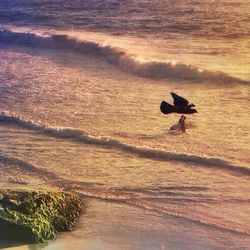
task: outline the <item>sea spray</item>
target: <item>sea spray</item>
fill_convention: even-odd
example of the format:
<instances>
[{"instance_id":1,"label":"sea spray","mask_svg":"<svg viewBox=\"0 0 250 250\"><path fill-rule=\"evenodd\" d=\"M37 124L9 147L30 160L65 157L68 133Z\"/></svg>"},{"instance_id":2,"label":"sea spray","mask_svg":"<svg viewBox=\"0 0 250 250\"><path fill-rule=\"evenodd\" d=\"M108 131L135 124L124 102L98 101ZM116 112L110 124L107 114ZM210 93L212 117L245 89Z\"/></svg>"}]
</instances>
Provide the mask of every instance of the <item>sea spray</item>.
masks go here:
<instances>
[{"instance_id":1,"label":"sea spray","mask_svg":"<svg viewBox=\"0 0 250 250\"><path fill-rule=\"evenodd\" d=\"M202 81L214 81L222 83L228 83L237 82L246 83L246 81L230 76L225 73L218 71L212 71L200 69L198 67L184 63L176 63L169 61L145 61L143 62L136 57L129 54L121 49L106 45L104 45L91 41L81 40L67 35L61 34L44 35L36 33L12 31L5 29L0 29L0 43L7 44L13 44L23 46L29 46L37 48L43 48L63 50L69 50L74 52L86 54L103 58L109 63L126 72L139 76L149 78L158 79L169 78L175 80L185 80L197 82Z\"/></svg>"}]
</instances>

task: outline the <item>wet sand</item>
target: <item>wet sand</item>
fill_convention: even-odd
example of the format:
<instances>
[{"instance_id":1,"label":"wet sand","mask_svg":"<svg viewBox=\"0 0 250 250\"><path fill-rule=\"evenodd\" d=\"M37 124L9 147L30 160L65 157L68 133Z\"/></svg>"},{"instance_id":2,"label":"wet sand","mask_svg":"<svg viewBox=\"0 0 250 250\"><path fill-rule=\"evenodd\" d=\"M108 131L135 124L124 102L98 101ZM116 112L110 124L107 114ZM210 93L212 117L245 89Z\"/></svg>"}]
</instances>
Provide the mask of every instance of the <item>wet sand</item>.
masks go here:
<instances>
[{"instance_id":1,"label":"wet sand","mask_svg":"<svg viewBox=\"0 0 250 250\"><path fill-rule=\"evenodd\" d=\"M16 246L11 243L0 242L0 249L17 250L38 250L42 249L51 250L69 250L67 249L81 250L85 249L90 250L138 250L171 249L176 250L183 249L187 250L200 249L204 250L209 249L248 249L245 241L240 242L240 235L236 235L226 231L217 230L194 223L181 218L163 215L147 210L121 203L108 202L96 199L84 198L87 205L86 212L80 216L79 220L75 229L71 232L59 233L56 239L47 242L43 244L37 244ZM3 184L0 183L0 188L14 188L23 187L23 185ZM219 236L220 242L217 241Z\"/></svg>"},{"instance_id":2,"label":"wet sand","mask_svg":"<svg viewBox=\"0 0 250 250\"><path fill-rule=\"evenodd\" d=\"M122 204L106 202L91 199L87 201L87 209L86 214L82 215L74 231L66 233L59 233L57 239L41 244L26 245L8 248L9 250L13 249L18 250L38 250L42 249L51 250L66 250L71 249L80 250L84 249L93 250L128 250L133 249L137 250L170 249L185 249L187 250L200 249L204 250L209 249L219 249L214 245L213 236L209 234L209 229L203 230L198 228L199 237L193 237L194 230L197 230L197 226L175 218L167 218L159 216L152 212Z\"/></svg>"}]
</instances>

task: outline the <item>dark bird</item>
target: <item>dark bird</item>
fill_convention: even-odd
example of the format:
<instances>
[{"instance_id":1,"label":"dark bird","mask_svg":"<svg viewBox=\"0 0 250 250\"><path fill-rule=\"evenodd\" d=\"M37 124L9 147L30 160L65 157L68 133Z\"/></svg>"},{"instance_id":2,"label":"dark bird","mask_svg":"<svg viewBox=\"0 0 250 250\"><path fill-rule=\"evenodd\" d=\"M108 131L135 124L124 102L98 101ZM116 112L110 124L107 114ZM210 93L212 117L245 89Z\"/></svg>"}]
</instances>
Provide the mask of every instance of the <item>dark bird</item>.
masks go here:
<instances>
[{"instance_id":1,"label":"dark bird","mask_svg":"<svg viewBox=\"0 0 250 250\"><path fill-rule=\"evenodd\" d=\"M174 100L174 106L187 106L191 108L196 106L192 103L190 104L188 100L183 97L180 96L173 92L170 92L170 93L172 96Z\"/></svg>"},{"instance_id":2,"label":"dark bird","mask_svg":"<svg viewBox=\"0 0 250 250\"><path fill-rule=\"evenodd\" d=\"M189 103L189 101L183 97L180 96L173 92L169 93L171 94L174 100L174 105L172 105L163 100L161 103L160 108L161 112L165 114L173 113L186 114L190 114L197 113L197 110L192 108L196 106L192 103Z\"/></svg>"}]
</instances>

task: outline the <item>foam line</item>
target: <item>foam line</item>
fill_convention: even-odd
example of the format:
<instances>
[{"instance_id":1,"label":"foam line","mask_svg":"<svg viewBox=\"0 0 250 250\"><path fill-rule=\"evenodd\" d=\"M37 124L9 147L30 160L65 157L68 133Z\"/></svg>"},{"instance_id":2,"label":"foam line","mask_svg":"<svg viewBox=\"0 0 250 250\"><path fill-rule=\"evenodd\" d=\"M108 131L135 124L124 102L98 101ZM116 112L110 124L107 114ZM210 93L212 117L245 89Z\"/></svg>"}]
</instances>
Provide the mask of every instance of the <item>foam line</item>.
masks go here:
<instances>
[{"instance_id":1,"label":"foam line","mask_svg":"<svg viewBox=\"0 0 250 250\"><path fill-rule=\"evenodd\" d=\"M58 138L62 138L80 141L84 143L92 144L107 147L112 147L116 149L124 151L142 157L156 160L171 161L180 161L186 163L193 163L191 164L207 167L220 169L224 169L228 171L232 171L247 175L250 175L250 168L243 166L237 166L230 163L224 160L218 158L201 156L197 155L167 151L163 149L145 147L141 147L134 145L125 143L115 139L99 136L94 136L87 133L81 130L72 128L68 128L62 127L62 128L47 126L22 118L17 115L11 114L3 111L0 115L0 122L15 124L22 127L26 129L37 130L42 133L51 136Z\"/></svg>"},{"instance_id":2,"label":"foam line","mask_svg":"<svg viewBox=\"0 0 250 250\"><path fill-rule=\"evenodd\" d=\"M225 83L236 82L248 83L249 82L228 75L225 73L217 71L217 72L206 70L202 70L195 66L183 63L177 63L162 61L146 61L142 62L135 57L120 49L109 46L105 46L101 44L94 42L76 39L67 35L51 34L53 35L43 35L27 32L20 32L4 29L0 29L0 43L7 44L11 44L25 46L29 46L37 48L46 48L62 50L63 49L67 49L75 52L104 58L109 63L124 71L138 76L157 79L166 78L177 80L204 81L213 81Z\"/></svg>"}]
</instances>

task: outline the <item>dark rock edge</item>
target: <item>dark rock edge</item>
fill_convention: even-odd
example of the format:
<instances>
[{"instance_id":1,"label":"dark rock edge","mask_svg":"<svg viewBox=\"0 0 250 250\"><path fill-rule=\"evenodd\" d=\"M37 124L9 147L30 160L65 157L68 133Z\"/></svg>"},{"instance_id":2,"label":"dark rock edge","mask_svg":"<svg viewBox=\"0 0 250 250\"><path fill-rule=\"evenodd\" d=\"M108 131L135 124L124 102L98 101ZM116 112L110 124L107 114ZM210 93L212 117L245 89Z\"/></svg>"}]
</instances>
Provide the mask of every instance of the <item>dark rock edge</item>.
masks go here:
<instances>
[{"instance_id":1,"label":"dark rock edge","mask_svg":"<svg viewBox=\"0 0 250 250\"><path fill-rule=\"evenodd\" d=\"M6 189L0 191L0 240L22 243L36 243L45 242L46 240L55 239L57 232L70 231L74 228L77 219L81 213L85 210L85 206L81 199L71 193L52 191L39 191L19 189L18 190Z\"/></svg>"}]
</instances>

